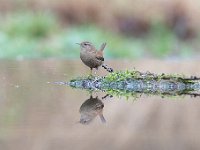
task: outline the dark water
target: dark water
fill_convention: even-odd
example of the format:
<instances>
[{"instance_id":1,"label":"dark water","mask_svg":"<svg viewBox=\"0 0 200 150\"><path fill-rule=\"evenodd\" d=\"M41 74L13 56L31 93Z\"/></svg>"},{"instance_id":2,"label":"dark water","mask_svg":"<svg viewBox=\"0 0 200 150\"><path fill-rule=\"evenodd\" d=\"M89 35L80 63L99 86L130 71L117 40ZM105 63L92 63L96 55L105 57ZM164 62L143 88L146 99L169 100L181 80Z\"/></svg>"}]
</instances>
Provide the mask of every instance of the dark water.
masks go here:
<instances>
[{"instance_id":1,"label":"dark water","mask_svg":"<svg viewBox=\"0 0 200 150\"><path fill-rule=\"evenodd\" d=\"M89 74L89 69L82 65L79 61L34 60L32 61L1 61L0 66L0 150L55 150L78 149L149 149L155 150L166 149L178 149L182 150L191 149L200 149L200 98L191 98L190 96L172 97L164 97L143 95L136 99L132 98L126 99L126 97L109 97L105 98L106 93L100 92L93 92L92 97L97 103L85 101L90 99L90 93L83 90L73 89L64 85L52 84L58 81L67 81L72 78ZM156 73L181 73L190 76L200 76L199 61L169 62L146 60L140 61L112 61L107 63L115 69L120 70L130 69L134 67L138 70L148 71ZM90 122L83 125L79 122L80 118L83 113L89 114ZM99 76L107 74L102 68L98 72ZM89 103L89 109L86 103Z\"/></svg>"}]
</instances>

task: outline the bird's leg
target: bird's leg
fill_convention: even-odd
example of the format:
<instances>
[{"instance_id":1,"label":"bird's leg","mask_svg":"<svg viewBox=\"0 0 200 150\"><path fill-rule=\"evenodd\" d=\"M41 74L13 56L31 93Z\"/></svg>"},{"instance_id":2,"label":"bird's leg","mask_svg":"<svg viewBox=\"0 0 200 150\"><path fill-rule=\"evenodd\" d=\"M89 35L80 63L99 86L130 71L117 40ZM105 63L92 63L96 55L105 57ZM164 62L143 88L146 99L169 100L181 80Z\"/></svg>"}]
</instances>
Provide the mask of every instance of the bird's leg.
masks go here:
<instances>
[{"instance_id":1,"label":"bird's leg","mask_svg":"<svg viewBox=\"0 0 200 150\"><path fill-rule=\"evenodd\" d=\"M90 68L90 76L92 76L92 68Z\"/></svg>"},{"instance_id":2,"label":"bird's leg","mask_svg":"<svg viewBox=\"0 0 200 150\"><path fill-rule=\"evenodd\" d=\"M95 75L96 76L98 69L99 68L94 68L96 69L94 73Z\"/></svg>"},{"instance_id":3,"label":"bird's leg","mask_svg":"<svg viewBox=\"0 0 200 150\"><path fill-rule=\"evenodd\" d=\"M89 91L90 95L90 99L94 98L93 97L93 91Z\"/></svg>"}]
</instances>

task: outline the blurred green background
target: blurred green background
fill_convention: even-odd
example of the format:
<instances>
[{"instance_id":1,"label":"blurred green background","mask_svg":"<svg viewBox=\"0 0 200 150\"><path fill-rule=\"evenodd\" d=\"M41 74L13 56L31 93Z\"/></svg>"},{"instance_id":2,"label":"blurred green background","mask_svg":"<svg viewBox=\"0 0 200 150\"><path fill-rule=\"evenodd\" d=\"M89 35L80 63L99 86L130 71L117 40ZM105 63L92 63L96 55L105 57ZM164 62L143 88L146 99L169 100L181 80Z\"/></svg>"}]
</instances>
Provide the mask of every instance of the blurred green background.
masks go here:
<instances>
[{"instance_id":1,"label":"blurred green background","mask_svg":"<svg viewBox=\"0 0 200 150\"><path fill-rule=\"evenodd\" d=\"M66 58L75 59L79 58L79 48L75 43L87 40L93 42L98 48L103 42L107 42L107 46L104 57L113 59L154 58L199 58L200 52L200 1L196 0L191 1L187 0L123 0L101 0L103 1L91 0L18 0L0 0L0 58L13 59L46 58Z\"/></svg>"}]
</instances>

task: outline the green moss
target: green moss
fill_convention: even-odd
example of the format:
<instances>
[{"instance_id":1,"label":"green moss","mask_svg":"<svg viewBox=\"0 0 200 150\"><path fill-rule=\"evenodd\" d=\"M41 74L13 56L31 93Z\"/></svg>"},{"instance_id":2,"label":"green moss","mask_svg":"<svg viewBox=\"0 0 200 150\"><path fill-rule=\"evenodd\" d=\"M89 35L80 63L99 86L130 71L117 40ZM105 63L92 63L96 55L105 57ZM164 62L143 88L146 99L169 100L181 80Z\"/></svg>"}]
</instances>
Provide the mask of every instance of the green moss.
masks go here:
<instances>
[{"instance_id":1,"label":"green moss","mask_svg":"<svg viewBox=\"0 0 200 150\"><path fill-rule=\"evenodd\" d=\"M111 73L106 76L105 77L104 81L110 82L115 81L122 81L128 79L143 79L144 81L148 81L153 80L160 81L162 79L166 79L178 81L180 80L181 81L183 80L185 76L181 74L160 74L162 75L153 74L149 72L143 73L136 70L131 70L133 71L126 70L128 71L119 71Z\"/></svg>"},{"instance_id":2,"label":"green moss","mask_svg":"<svg viewBox=\"0 0 200 150\"><path fill-rule=\"evenodd\" d=\"M127 98L127 100L130 96L131 98L136 99L142 95L143 94L149 95L150 96L154 95L158 95L162 97L175 97L185 95L192 95L191 93L199 89L198 88L192 88L192 86L190 86L200 82L200 78L187 78L183 75L179 74L163 74L159 75L148 72L143 73L136 70L128 70L124 71L117 71L109 74L104 77L96 76L79 77L70 81L72 83L73 81L72 87L85 89L90 91L97 90L102 90L111 95L122 96ZM89 83L86 87L84 87L85 83ZM129 84L129 88L127 88L127 83ZM89 85L93 84L94 83L95 84L90 87ZM178 88L173 88L175 87L180 87ZM96 85L96 81L97 83L97 88ZM99 88L99 84L100 82L100 86ZM155 87L158 86L159 88Z\"/></svg>"},{"instance_id":3,"label":"green moss","mask_svg":"<svg viewBox=\"0 0 200 150\"><path fill-rule=\"evenodd\" d=\"M178 81L185 83L192 83L197 81L192 78L186 78L185 75L181 74L164 74L164 73L160 75L155 74L148 72L143 73L139 71L135 70L128 70L124 71L117 71L110 73L104 77L89 75L85 77L79 77L75 79L71 80L72 81L83 80L87 80L102 79L102 82L105 83L115 82L128 80L129 79L142 80L147 82L150 81L154 80L157 81L164 80L175 81L179 82Z\"/></svg>"},{"instance_id":4,"label":"green moss","mask_svg":"<svg viewBox=\"0 0 200 150\"><path fill-rule=\"evenodd\" d=\"M112 82L113 81L122 81L126 79L130 78L134 79L132 78L137 79L141 77L140 74L140 72L135 70L131 71L128 70L124 72L123 71L119 71L111 73L106 76L105 77L104 81Z\"/></svg>"}]
</instances>

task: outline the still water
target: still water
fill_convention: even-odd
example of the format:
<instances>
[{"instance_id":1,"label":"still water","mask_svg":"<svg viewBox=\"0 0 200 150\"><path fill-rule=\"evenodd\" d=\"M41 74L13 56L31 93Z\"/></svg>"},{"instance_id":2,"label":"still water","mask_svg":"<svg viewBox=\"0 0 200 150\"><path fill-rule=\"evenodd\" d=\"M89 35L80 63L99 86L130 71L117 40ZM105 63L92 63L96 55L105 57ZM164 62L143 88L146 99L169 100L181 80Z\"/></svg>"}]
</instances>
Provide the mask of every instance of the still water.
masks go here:
<instances>
[{"instance_id":1,"label":"still water","mask_svg":"<svg viewBox=\"0 0 200 150\"><path fill-rule=\"evenodd\" d=\"M34 60L30 61L1 61L0 66L0 150L55 150L78 149L148 149L156 150L165 149L178 149L182 150L191 149L200 149L200 97L193 98L189 96L173 97L169 97L151 96L143 95L137 98L129 98L128 100L124 97L111 97L102 92L96 92L90 93L86 91L78 89L73 89L65 85L54 84L53 82L68 81L79 76L88 75L90 69L82 65L80 61L50 60ZM190 77L191 75L196 76L200 76L200 72L199 61L184 61L180 62L172 61L146 60L134 61L120 61L108 61L107 63L116 70L135 69L142 71L149 71L155 73L180 73ZM98 102L90 105L97 107L97 111L92 112L89 123L80 123L81 115L83 115L86 103L92 99ZM102 68L97 72L98 76L107 74Z\"/></svg>"}]
</instances>

